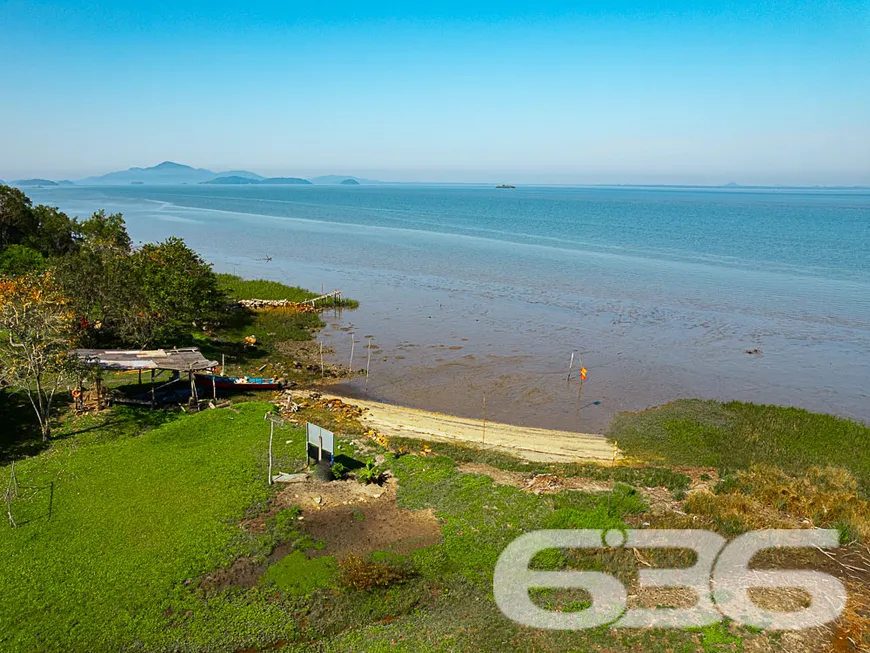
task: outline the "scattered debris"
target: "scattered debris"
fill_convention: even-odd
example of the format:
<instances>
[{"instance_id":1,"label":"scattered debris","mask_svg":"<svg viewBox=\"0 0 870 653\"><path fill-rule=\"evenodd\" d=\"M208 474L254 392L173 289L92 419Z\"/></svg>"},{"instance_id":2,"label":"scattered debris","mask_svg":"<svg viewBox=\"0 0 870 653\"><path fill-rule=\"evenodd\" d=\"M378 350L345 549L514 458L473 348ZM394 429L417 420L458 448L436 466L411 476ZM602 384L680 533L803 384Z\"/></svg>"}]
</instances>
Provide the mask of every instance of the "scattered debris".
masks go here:
<instances>
[{"instance_id":1,"label":"scattered debris","mask_svg":"<svg viewBox=\"0 0 870 653\"><path fill-rule=\"evenodd\" d=\"M374 430L370 429L364 435L369 438L377 444L383 447L388 447L388 441L386 437L382 434Z\"/></svg>"},{"instance_id":2,"label":"scattered debris","mask_svg":"<svg viewBox=\"0 0 870 653\"><path fill-rule=\"evenodd\" d=\"M538 474L528 481L524 489L537 495L544 493L556 493L564 490L564 483L560 478L553 474Z\"/></svg>"},{"instance_id":3,"label":"scattered debris","mask_svg":"<svg viewBox=\"0 0 870 653\"><path fill-rule=\"evenodd\" d=\"M317 313L318 311L316 307L310 303L300 302L294 302L287 300L273 300L251 299L239 300L237 303L245 308L253 310L276 308L285 308L302 313Z\"/></svg>"},{"instance_id":4,"label":"scattered debris","mask_svg":"<svg viewBox=\"0 0 870 653\"><path fill-rule=\"evenodd\" d=\"M745 353L749 355L760 355L762 352L760 348L752 348L754 349L749 349L745 350Z\"/></svg>"},{"instance_id":5,"label":"scattered debris","mask_svg":"<svg viewBox=\"0 0 870 653\"><path fill-rule=\"evenodd\" d=\"M293 474L282 472L272 477L273 482L290 483L294 483L305 482L309 476L305 473L295 473ZM288 441L289 444L292 441Z\"/></svg>"}]
</instances>

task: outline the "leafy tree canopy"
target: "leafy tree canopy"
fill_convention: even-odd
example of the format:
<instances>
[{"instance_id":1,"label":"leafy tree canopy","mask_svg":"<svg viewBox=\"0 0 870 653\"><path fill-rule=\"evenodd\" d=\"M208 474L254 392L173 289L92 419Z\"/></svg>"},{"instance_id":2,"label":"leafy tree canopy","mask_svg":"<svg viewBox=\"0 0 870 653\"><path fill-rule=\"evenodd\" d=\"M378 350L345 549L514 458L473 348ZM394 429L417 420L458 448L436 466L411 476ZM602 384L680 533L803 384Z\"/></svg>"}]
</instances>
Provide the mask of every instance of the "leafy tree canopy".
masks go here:
<instances>
[{"instance_id":1,"label":"leafy tree canopy","mask_svg":"<svg viewBox=\"0 0 870 653\"><path fill-rule=\"evenodd\" d=\"M20 245L10 245L0 253L0 275L16 275L45 270L48 264L44 256L40 253L28 247Z\"/></svg>"},{"instance_id":2,"label":"leafy tree canopy","mask_svg":"<svg viewBox=\"0 0 870 653\"><path fill-rule=\"evenodd\" d=\"M97 248L107 248L116 250L120 252L129 252L131 247L131 240L126 229L126 224L121 213L107 214L103 209L94 213L91 217L77 225L78 232L84 240L85 245Z\"/></svg>"},{"instance_id":3,"label":"leafy tree canopy","mask_svg":"<svg viewBox=\"0 0 870 653\"><path fill-rule=\"evenodd\" d=\"M72 251L76 248L78 223L56 208L40 205L33 207L31 201L21 190L7 186L0 185L0 252L13 245L25 246L47 257L62 255Z\"/></svg>"}]
</instances>

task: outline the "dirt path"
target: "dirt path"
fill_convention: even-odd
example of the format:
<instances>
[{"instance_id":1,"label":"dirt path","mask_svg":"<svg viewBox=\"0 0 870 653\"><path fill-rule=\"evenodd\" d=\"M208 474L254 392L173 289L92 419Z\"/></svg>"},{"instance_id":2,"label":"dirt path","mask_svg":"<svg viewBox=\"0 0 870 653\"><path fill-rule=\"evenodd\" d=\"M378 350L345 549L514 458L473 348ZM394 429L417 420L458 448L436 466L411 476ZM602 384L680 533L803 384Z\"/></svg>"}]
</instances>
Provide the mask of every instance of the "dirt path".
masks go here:
<instances>
[{"instance_id":1,"label":"dirt path","mask_svg":"<svg viewBox=\"0 0 870 653\"><path fill-rule=\"evenodd\" d=\"M612 460L614 447L601 435L541 429L510 425L487 421L484 436L483 421L359 399L340 398L348 403L365 409L360 420L363 424L386 435L445 441L462 441L475 444L482 444L532 461L553 462L567 462L579 460Z\"/></svg>"}]
</instances>

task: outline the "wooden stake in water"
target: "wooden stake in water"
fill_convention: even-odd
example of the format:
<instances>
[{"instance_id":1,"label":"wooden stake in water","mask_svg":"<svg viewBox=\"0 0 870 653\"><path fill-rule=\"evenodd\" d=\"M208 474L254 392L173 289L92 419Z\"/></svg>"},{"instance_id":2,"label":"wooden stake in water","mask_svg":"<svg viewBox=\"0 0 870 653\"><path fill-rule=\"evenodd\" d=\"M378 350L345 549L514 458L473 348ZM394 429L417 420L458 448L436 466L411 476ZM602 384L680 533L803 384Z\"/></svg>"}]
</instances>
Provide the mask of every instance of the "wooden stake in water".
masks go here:
<instances>
[{"instance_id":1,"label":"wooden stake in water","mask_svg":"<svg viewBox=\"0 0 870 653\"><path fill-rule=\"evenodd\" d=\"M353 365L354 352L355 344L355 338L353 333L351 333L352 344L351 349L350 360L349 369L352 373Z\"/></svg>"},{"instance_id":2,"label":"wooden stake in water","mask_svg":"<svg viewBox=\"0 0 870 653\"><path fill-rule=\"evenodd\" d=\"M321 375L323 379L325 375L323 356L323 341L320 341L320 357Z\"/></svg>"},{"instance_id":3,"label":"wooden stake in water","mask_svg":"<svg viewBox=\"0 0 870 653\"><path fill-rule=\"evenodd\" d=\"M368 383L370 365L371 357L372 344L371 339L369 339L368 346L368 352L366 368L366 375L364 389L367 389L367 381Z\"/></svg>"},{"instance_id":4,"label":"wooden stake in water","mask_svg":"<svg viewBox=\"0 0 870 653\"><path fill-rule=\"evenodd\" d=\"M486 422L486 395L484 390L483 395L483 420L482 439L482 443L485 444Z\"/></svg>"},{"instance_id":5,"label":"wooden stake in water","mask_svg":"<svg viewBox=\"0 0 870 653\"><path fill-rule=\"evenodd\" d=\"M573 368L573 362L575 354L574 350L573 352L572 350L570 360L569 369L566 381L570 381L570 378L571 372Z\"/></svg>"}]
</instances>

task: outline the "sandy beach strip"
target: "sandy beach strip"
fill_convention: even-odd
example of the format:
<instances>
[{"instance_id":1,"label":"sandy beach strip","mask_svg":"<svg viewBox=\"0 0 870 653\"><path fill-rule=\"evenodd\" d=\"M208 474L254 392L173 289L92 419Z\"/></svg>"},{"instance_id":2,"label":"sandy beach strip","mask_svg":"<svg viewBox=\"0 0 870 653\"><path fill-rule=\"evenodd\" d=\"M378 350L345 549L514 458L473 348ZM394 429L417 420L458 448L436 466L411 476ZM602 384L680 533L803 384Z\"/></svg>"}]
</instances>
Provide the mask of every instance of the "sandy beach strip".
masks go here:
<instances>
[{"instance_id":1,"label":"sandy beach strip","mask_svg":"<svg viewBox=\"0 0 870 653\"><path fill-rule=\"evenodd\" d=\"M336 398L364 409L360 421L366 426L386 435L441 441L451 441L497 449L528 460L546 462L599 461L610 461L613 456L613 447L603 435L533 428L486 421L485 430L483 420L460 417L355 398L324 396L328 398Z\"/></svg>"}]
</instances>

